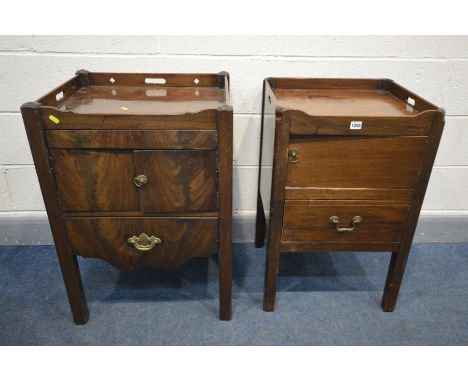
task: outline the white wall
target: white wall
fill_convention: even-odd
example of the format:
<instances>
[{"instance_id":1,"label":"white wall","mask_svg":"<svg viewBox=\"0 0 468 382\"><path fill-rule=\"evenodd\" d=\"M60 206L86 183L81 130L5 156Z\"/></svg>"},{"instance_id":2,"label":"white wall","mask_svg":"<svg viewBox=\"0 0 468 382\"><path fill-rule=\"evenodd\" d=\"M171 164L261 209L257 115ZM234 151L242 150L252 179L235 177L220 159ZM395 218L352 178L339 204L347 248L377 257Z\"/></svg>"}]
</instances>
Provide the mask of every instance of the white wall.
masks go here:
<instances>
[{"instance_id":1,"label":"white wall","mask_svg":"<svg viewBox=\"0 0 468 382\"><path fill-rule=\"evenodd\" d=\"M216 37L184 36L120 37L95 36L77 37L55 36L0 36L0 218L7 216L31 216L44 215L44 208L19 110L21 103L34 100L73 75L78 68L92 71L165 72L218 72L224 70L230 72L234 113L234 215L251 215L255 213L257 167L258 159L262 79L268 76L349 77L391 78L445 109L447 113L446 126L423 209L424 214L468 214L468 37L426 36L347 36L343 37L325 36L304 37L294 36Z\"/></svg>"}]
</instances>

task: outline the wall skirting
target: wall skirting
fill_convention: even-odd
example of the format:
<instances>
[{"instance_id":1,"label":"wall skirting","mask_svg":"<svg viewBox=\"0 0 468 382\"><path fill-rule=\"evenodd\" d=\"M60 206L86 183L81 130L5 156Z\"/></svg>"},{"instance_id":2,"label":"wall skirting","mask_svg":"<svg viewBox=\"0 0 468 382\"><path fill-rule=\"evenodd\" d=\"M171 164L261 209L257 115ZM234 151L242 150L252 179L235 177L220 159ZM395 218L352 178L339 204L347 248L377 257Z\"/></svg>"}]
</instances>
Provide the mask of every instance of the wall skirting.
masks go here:
<instances>
[{"instance_id":1,"label":"wall skirting","mask_svg":"<svg viewBox=\"0 0 468 382\"><path fill-rule=\"evenodd\" d=\"M4 217L0 219L0 245L49 245L53 243L49 225L47 218L43 217ZM440 216L421 216L418 225L414 241L419 242L468 242L468 216L438 215ZM244 217L235 217L233 223L233 242L253 242L255 231L255 216L246 216Z\"/></svg>"}]
</instances>

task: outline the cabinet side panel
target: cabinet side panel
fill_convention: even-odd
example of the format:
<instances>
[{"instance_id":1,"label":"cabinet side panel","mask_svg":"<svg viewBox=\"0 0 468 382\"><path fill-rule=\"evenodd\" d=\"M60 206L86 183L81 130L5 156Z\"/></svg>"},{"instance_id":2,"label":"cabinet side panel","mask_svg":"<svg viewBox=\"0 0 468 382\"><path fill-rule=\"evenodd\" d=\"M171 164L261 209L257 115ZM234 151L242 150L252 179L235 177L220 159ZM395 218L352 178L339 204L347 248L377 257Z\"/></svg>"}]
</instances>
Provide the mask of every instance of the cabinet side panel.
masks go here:
<instances>
[{"instance_id":1,"label":"cabinet side panel","mask_svg":"<svg viewBox=\"0 0 468 382\"><path fill-rule=\"evenodd\" d=\"M262 202L265 215L268 216L270 208L270 200L272 181L272 175L273 167L266 163L272 163L272 159L274 154L275 128L275 112L276 106L270 86L265 82L265 87L263 105L261 136L261 148L259 166L259 174L258 187Z\"/></svg>"}]
</instances>

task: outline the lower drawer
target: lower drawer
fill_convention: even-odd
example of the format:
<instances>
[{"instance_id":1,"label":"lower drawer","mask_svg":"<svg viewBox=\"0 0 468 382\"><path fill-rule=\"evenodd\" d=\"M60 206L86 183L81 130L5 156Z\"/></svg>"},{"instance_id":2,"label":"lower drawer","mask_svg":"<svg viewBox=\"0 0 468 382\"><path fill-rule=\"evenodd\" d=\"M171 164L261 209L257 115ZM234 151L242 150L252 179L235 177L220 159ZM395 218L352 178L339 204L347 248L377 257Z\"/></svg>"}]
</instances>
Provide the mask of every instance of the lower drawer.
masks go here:
<instances>
[{"instance_id":1,"label":"lower drawer","mask_svg":"<svg viewBox=\"0 0 468 382\"><path fill-rule=\"evenodd\" d=\"M396 243L400 241L410 204L403 202L367 201L286 201L285 203L282 238L282 243L291 242L314 242L347 243Z\"/></svg>"},{"instance_id":2,"label":"lower drawer","mask_svg":"<svg viewBox=\"0 0 468 382\"><path fill-rule=\"evenodd\" d=\"M202 257L217 252L217 218L153 217L119 217L101 217L97 218L68 218L64 220L71 248L73 253L80 256L100 258L114 265L124 269L131 269L143 266L152 266L165 269L175 269L193 257Z\"/></svg>"}]
</instances>

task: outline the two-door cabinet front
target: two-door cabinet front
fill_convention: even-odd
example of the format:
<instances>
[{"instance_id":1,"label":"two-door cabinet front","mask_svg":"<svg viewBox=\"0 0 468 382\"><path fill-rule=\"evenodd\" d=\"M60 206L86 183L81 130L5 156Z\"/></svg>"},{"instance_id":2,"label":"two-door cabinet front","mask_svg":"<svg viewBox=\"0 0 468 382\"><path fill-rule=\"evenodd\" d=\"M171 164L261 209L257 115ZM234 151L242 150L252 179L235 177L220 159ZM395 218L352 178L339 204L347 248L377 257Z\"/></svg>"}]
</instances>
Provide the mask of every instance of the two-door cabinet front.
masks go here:
<instances>
[{"instance_id":1,"label":"two-door cabinet front","mask_svg":"<svg viewBox=\"0 0 468 382\"><path fill-rule=\"evenodd\" d=\"M269 223L264 301L264 309L269 312L274 309L280 252L347 251L380 251L392 253L382 304L384 311L393 311L396 302L421 207L444 125L444 111L390 80L270 78L264 81L262 131L257 218L256 246L260 247L264 245L266 217L269 213Z\"/></svg>"},{"instance_id":2,"label":"two-door cabinet front","mask_svg":"<svg viewBox=\"0 0 468 382\"><path fill-rule=\"evenodd\" d=\"M220 268L220 319L231 319L232 118L232 110L229 99L229 77L227 73L211 74L150 74L94 73L80 70L73 78L36 102L23 105L22 112L75 322L81 324L88 320L88 310L75 256L100 258L122 269L132 269L144 266L172 269L179 267L192 258L205 256L218 252Z\"/></svg>"}]
</instances>

